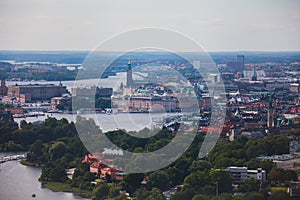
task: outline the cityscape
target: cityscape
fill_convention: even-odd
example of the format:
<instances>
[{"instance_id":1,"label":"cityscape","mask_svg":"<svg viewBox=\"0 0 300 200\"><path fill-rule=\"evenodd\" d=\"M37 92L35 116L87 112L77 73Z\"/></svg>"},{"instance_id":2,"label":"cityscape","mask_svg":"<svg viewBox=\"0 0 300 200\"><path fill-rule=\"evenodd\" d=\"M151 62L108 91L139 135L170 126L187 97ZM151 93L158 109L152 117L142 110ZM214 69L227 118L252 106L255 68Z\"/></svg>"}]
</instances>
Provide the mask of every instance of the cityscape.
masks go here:
<instances>
[{"instance_id":1,"label":"cityscape","mask_svg":"<svg viewBox=\"0 0 300 200\"><path fill-rule=\"evenodd\" d=\"M122 141L128 139L122 134L126 133L126 127L111 127L111 137L116 139L117 144L121 141L120 148L115 149L108 146L100 151L88 153L86 149L76 155L65 155L66 149L59 153L63 159L75 159L72 163L62 164L64 173L55 178L42 174L43 179L42 183L47 185L49 180L68 183L73 187L81 189L77 193L90 198L88 191L106 182L120 189L120 194L115 192L116 197L136 198L134 191L147 190L152 187L151 193L160 191L163 198L169 199L184 198L192 198L193 192L189 193L184 188L197 186L187 186L191 178L201 181L205 171L218 170L214 173L225 173L221 176L227 176L229 182L220 182L218 194L249 196L256 191L274 191L276 187L286 188L286 195L296 199L300 193L300 187L298 183L300 144L298 134L300 130L299 81L299 53L283 53L278 54L269 52L268 56L233 54L216 54L214 58L220 74L207 74L207 81L215 85L224 84L226 96L226 117L219 136L219 140L215 147L205 158L189 161L185 159L176 161L162 171L146 173L134 176L126 173L122 167L116 165L115 160L125 156ZM40 129L52 123L58 128L61 122L71 127L71 122L81 123L69 117L74 115L87 116L91 113L108 117L128 114L146 116L153 114L160 117L152 117L150 127L136 127L137 135L157 129L166 130L167 138L155 136L163 140L172 139L172 135L178 133L179 126L193 118L198 124L197 133L200 141L211 130L218 128L210 126L211 108L217 100L210 93L202 75L194 71L194 66L201 65L196 59L190 64L181 59L165 57L151 53L144 53L144 59L140 61L134 53L131 58L122 57L108 67L110 76L101 78L105 81L113 77L121 77L122 82L116 87L99 87L95 85L70 88L69 79L65 79L45 81L18 77L19 71L28 72L37 77L45 72L44 62L36 62L32 64L17 63L13 61L1 61L2 70L1 93L1 121L3 133L0 147L2 151L26 151L29 147L29 153L10 157L1 157L1 163L27 158L22 163L33 165L44 166L47 161L33 155L49 151L50 155L47 162L51 162L51 148L68 148L68 144L59 140L67 135L55 135L56 140L42 139L33 140L32 144L21 141L23 136L11 136L17 134ZM190 88L180 88L179 92L185 100L179 103L176 89L149 82L149 79L167 67L178 71L191 81L197 98L192 98ZM59 69L56 63L49 62L47 66L55 66L46 72L50 75L58 72L66 74L83 69L83 65L63 63ZM215 196L216 186L211 184L210 189L198 189L200 196ZM120 184L125 184L131 175L133 179L141 179L136 187L126 186L122 190ZM180 110L191 105L199 107L199 111L187 116ZM87 172L81 179L76 170L80 169L77 165L78 160L82 163L79 167L86 167ZM163 182L171 179L168 174L176 166L174 173L181 176L169 183ZM176 79L173 74L159 74L165 79L172 80ZM5 134L7 124L13 124L12 133ZM95 98L94 107L90 107L87 103L90 97ZM144 151L142 147L132 145L131 151ZM44 150L45 141L57 141ZM177 165L182 162L191 167L187 170ZM158 68L150 72L144 65ZM151 148L155 146L146 143L144 147ZM85 106L76 108L83 100ZM263 62L257 62L252 58L256 57ZM69 131L70 137L78 137ZM151 180L159 177L160 182ZM89 181L85 181L85 176L89 176ZM75 182L72 176L78 176ZM256 62L249 62L248 58ZM226 147L231 145L234 149ZM1 56L6 56L4 51ZM162 116L162 112L168 113ZM89 122L96 126L95 122ZM221 177L215 177L216 181ZM69 123L66 119L71 119Z\"/></svg>"},{"instance_id":2,"label":"cityscape","mask_svg":"<svg viewBox=\"0 0 300 200\"><path fill-rule=\"evenodd\" d=\"M29 200L33 199L52 200L201 200L300 200L300 14L300 2L296 0L238 1L204 0L185 2L167 0L163 1L106 1L71 1L2 0L0 6L0 200Z\"/></svg>"}]
</instances>

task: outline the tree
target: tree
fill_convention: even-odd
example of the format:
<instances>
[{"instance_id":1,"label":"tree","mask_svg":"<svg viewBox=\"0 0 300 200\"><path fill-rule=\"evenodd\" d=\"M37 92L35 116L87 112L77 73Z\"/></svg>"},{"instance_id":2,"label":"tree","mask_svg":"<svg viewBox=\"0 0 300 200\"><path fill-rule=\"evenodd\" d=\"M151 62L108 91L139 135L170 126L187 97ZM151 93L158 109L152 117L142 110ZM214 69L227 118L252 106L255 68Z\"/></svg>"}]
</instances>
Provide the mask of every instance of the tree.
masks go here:
<instances>
[{"instance_id":1,"label":"tree","mask_svg":"<svg viewBox=\"0 0 300 200\"><path fill-rule=\"evenodd\" d=\"M40 155L42 152L43 145L43 141L39 139L37 140L31 145L30 146L29 150L30 152L31 153L35 155Z\"/></svg>"},{"instance_id":2,"label":"tree","mask_svg":"<svg viewBox=\"0 0 300 200\"><path fill-rule=\"evenodd\" d=\"M265 193L259 192L251 192L247 194L243 199L248 200L265 200L266 198L264 194Z\"/></svg>"},{"instance_id":3,"label":"tree","mask_svg":"<svg viewBox=\"0 0 300 200\"><path fill-rule=\"evenodd\" d=\"M284 174L283 174L286 181L297 181L298 179L297 173L296 172L292 170L286 169L285 171L284 169Z\"/></svg>"},{"instance_id":4,"label":"tree","mask_svg":"<svg viewBox=\"0 0 300 200\"><path fill-rule=\"evenodd\" d=\"M150 187L151 188L157 188L163 191L169 189L170 185L170 179L168 175L165 171L160 170L151 174L149 177L148 183L147 183Z\"/></svg>"},{"instance_id":5,"label":"tree","mask_svg":"<svg viewBox=\"0 0 300 200\"><path fill-rule=\"evenodd\" d=\"M195 192L193 190L189 189L187 190L176 192L172 197L171 195L171 200L181 200L192 199L195 194Z\"/></svg>"},{"instance_id":6,"label":"tree","mask_svg":"<svg viewBox=\"0 0 300 200\"><path fill-rule=\"evenodd\" d=\"M244 180L240 183L239 188L241 192L246 192L259 191L260 187L260 182L261 184L260 180L252 178L249 178Z\"/></svg>"},{"instance_id":7,"label":"tree","mask_svg":"<svg viewBox=\"0 0 300 200\"><path fill-rule=\"evenodd\" d=\"M106 198L108 196L109 192L109 186L106 184L102 184L100 185L93 190L93 198L91 199L96 200L102 200Z\"/></svg>"},{"instance_id":8,"label":"tree","mask_svg":"<svg viewBox=\"0 0 300 200\"><path fill-rule=\"evenodd\" d=\"M48 167L43 168L41 178L44 180L48 180L62 182L66 180L67 178L66 172L64 168L61 166L48 166Z\"/></svg>"},{"instance_id":9,"label":"tree","mask_svg":"<svg viewBox=\"0 0 300 200\"><path fill-rule=\"evenodd\" d=\"M200 192L203 187L209 184L210 184L210 180L208 175L204 172L200 171L197 171L187 176L184 180L184 185L189 188L194 190Z\"/></svg>"},{"instance_id":10,"label":"tree","mask_svg":"<svg viewBox=\"0 0 300 200\"><path fill-rule=\"evenodd\" d=\"M51 160L55 160L62 157L66 152L67 148L65 144L66 143L60 142L56 142L53 144L52 145L49 150L50 158Z\"/></svg>"},{"instance_id":11,"label":"tree","mask_svg":"<svg viewBox=\"0 0 300 200\"><path fill-rule=\"evenodd\" d=\"M111 185L110 183L109 192L109 197L115 197L119 195L121 190L121 187L114 183L112 183Z\"/></svg>"},{"instance_id":12,"label":"tree","mask_svg":"<svg viewBox=\"0 0 300 200\"><path fill-rule=\"evenodd\" d=\"M163 200L165 199L163 195L159 189L155 188L153 188L150 193L150 195L145 199L148 200Z\"/></svg>"},{"instance_id":13,"label":"tree","mask_svg":"<svg viewBox=\"0 0 300 200\"><path fill-rule=\"evenodd\" d=\"M232 193L232 182L233 178L231 173L229 171L225 170L211 170L209 175L212 181L213 182L217 184L218 184L218 189L220 194L224 192Z\"/></svg>"},{"instance_id":14,"label":"tree","mask_svg":"<svg viewBox=\"0 0 300 200\"><path fill-rule=\"evenodd\" d=\"M209 197L206 196L201 194L199 194L195 195L192 199L193 200L209 200Z\"/></svg>"},{"instance_id":15,"label":"tree","mask_svg":"<svg viewBox=\"0 0 300 200\"><path fill-rule=\"evenodd\" d=\"M290 197L287 192L278 190L279 191L272 192L272 193L268 199L269 200L290 200L294 199Z\"/></svg>"},{"instance_id":16,"label":"tree","mask_svg":"<svg viewBox=\"0 0 300 200\"><path fill-rule=\"evenodd\" d=\"M170 182L171 186L174 186L180 183L182 183L182 182L184 178L184 172L181 170L177 168L175 168L171 167L166 170L166 171L170 179Z\"/></svg>"},{"instance_id":17,"label":"tree","mask_svg":"<svg viewBox=\"0 0 300 200\"><path fill-rule=\"evenodd\" d=\"M279 168L273 168L268 174L268 180L274 182L283 182L285 179L284 174L284 170Z\"/></svg>"},{"instance_id":18,"label":"tree","mask_svg":"<svg viewBox=\"0 0 300 200\"><path fill-rule=\"evenodd\" d=\"M232 200L233 198L232 199L232 194L227 193L223 193L218 196L219 197L214 197L213 200Z\"/></svg>"},{"instance_id":19,"label":"tree","mask_svg":"<svg viewBox=\"0 0 300 200\"><path fill-rule=\"evenodd\" d=\"M83 177L85 181L90 182L95 180L96 178L95 174L90 172L87 172L83 175L85 176Z\"/></svg>"},{"instance_id":20,"label":"tree","mask_svg":"<svg viewBox=\"0 0 300 200\"><path fill-rule=\"evenodd\" d=\"M131 174L127 174L124 178L122 182L123 186L125 190L132 194L133 193L140 187L142 180L143 182L144 174L138 173L133 173Z\"/></svg>"},{"instance_id":21,"label":"tree","mask_svg":"<svg viewBox=\"0 0 300 200\"><path fill-rule=\"evenodd\" d=\"M212 167L211 163L207 161L203 160L197 160L193 161L191 166L190 166L188 171L191 173L198 171L210 170Z\"/></svg>"}]
</instances>

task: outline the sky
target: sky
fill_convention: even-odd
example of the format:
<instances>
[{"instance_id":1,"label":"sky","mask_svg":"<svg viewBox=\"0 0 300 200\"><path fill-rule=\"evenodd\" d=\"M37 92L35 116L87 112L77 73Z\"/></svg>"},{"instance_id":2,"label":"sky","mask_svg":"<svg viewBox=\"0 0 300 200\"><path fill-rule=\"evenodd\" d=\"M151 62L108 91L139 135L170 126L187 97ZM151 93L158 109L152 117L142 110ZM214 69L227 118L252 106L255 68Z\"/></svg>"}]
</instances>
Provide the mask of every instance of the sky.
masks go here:
<instances>
[{"instance_id":1,"label":"sky","mask_svg":"<svg viewBox=\"0 0 300 200\"><path fill-rule=\"evenodd\" d=\"M160 27L174 30L188 36L201 45L206 51L300 51L300 0L187 0L60 0L0 0L0 50L92 50L99 44L117 34L134 29L146 27Z\"/></svg>"}]
</instances>

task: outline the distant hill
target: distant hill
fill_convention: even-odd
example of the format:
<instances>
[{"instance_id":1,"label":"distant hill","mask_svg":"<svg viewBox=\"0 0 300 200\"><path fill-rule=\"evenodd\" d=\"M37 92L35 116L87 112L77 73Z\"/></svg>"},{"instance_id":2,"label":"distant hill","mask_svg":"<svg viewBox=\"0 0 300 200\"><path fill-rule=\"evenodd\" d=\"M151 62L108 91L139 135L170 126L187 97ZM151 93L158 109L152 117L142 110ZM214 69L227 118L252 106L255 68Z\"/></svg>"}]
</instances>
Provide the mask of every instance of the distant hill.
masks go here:
<instances>
[{"instance_id":1,"label":"distant hill","mask_svg":"<svg viewBox=\"0 0 300 200\"><path fill-rule=\"evenodd\" d=\"M0 50L0 60L14 60L18 62L49 62L56 63L77 64L82 63L86 57L90 53L87 51L12 51ZM209 54L212 58L217 64L225 64L230 61L235 61L238 54L245 55L245 63L256 63L275 62L284 64L285 63L300 62L300 52L266 52L244 51L238 52L209 52ZM171 60L175 58L173 54L164 54L160 52L135 52L133 53L129 53L121 57L123 59L169 59ZM98 52L104 56L110 56L114 55L114 52ZM188 57L193 58L196 53L185 53Z\"/></svg>"}]
</instances>

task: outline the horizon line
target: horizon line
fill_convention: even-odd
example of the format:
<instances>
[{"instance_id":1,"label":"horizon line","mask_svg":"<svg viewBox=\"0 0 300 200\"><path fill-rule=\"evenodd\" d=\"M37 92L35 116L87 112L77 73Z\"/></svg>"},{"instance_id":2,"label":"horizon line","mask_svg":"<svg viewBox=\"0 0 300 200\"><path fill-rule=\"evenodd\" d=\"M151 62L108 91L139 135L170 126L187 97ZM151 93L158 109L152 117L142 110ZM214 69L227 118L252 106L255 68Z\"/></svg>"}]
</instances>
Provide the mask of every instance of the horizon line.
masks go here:
<instances>
[{"instance_id":1,"label":"horizon line","mask_svg":"<svg viewBox=\"0 0 300 200\"><path fill-rule=\"evenodd\" d=\"M71 50L67 49L63 50L34 50L30 49L26 50L14 50L0 49L0 52L95 52L112 53L116 53L125 52L123 51L112 50L110 51L102 51L84 50ZM247 53L260 52L281 53L280 52L292 53L292 52L296 53L300 53L300 50L212 50L210 51L203 51L201 52L214 53L228 53L243 52ZM132 51L127 53L144 52L166 52L164 51ZM176 52L183 53L199 53L199 51L178 51Z\"/></svg>"}]
</instances>

